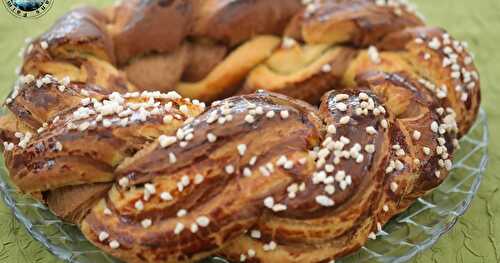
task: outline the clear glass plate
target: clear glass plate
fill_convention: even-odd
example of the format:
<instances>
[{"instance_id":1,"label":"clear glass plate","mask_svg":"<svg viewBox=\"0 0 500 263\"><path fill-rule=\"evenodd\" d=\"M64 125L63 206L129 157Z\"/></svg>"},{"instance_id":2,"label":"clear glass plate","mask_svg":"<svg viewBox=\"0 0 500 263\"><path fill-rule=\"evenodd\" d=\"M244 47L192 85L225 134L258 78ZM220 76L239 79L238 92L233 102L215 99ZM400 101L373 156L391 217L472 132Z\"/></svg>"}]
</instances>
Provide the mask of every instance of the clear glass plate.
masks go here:
<instances>
[{"instance_id":1,"label":"clear glass plate","mask_svg":"<svg viewBox=\"0 0 500 263\"><path fill-rule=\"evenodd\" d=\"M449 177L441 186L425 197L418 199L407 211L392 219L389 223L385 225L382 232L377 234L377 239L369 241L366 245L355 253L339 261L342 262L406 262L418 253L428 248L437 241L439 237L451 229L458 219L468 208L479 187L488 159L487 151L488 137L487 121L485 112L481 110L478 119L468 135L460 141L461 148L454 156L454 167ZM68 262L88 263L107 262L119 262L98 249L88 242L76 226L61 221L42 204L25 195L19 193L11 182L5 167L3 158L0 156L0 190L6 204L33 237L44 245L55 255ZM219 258L210 258L204 262L227 262Z\"/></svg>"}]
</instances>

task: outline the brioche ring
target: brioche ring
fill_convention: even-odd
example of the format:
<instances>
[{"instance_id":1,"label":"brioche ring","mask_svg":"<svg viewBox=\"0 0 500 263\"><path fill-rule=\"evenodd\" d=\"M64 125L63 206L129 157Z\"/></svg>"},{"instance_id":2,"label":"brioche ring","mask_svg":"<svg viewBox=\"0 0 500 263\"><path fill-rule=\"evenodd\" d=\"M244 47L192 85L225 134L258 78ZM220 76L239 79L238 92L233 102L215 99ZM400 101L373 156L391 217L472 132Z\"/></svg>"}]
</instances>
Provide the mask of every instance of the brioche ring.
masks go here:
<instances>
[{"instance_id":1,"label":"brioche ring","mask_svg":"<svg viewBox=\"0 0 500 263\"><path fill-rule=\"evenodd\" d=\"M192 0L148 1L132 0L121 2L103 11L88 7L73 10L63 17L48 31L31 42L25 50L19 79L5 104L10 111L0 119L0 138L10 176L20 190L38 198L63 219L77 224L90 242L110 254L126 262L191 262L216 254L232 261L267 262L329 262L357 250L389 220L446 179L459 138L468 132L477 115L480 102L480 80L467 45L454 39L442 29L427 26L407 3L393 0L272 0Z\"/></svg>"}]
</instances>

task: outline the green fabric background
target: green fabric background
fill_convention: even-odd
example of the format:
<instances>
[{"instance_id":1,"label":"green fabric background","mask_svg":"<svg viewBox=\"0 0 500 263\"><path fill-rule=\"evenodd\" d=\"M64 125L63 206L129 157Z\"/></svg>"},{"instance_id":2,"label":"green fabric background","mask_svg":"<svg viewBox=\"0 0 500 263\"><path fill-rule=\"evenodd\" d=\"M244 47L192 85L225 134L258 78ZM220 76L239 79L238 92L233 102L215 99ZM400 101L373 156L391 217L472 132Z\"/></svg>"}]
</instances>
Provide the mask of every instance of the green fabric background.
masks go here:
<instances>
[{"instance_id":1,"label":"green fabric background","mask_svg":"<svg viewBox=\"0 0 500 263\"><path fill-rule=\"evenodd\" d=\"M497 172L500 167L500 135L499 131L500 127L500 90L499 86L500 78L500 37L500 0L413 0L428 19L429 24L443 26L456 38L469 41L470 48L476 55L476 62L480 69L482 85L483 105L488 114L491 136L490 153L490 164L478 194L465 216L460 219L456 226L430 249L417 256L413 261L418 263L437 262L500 262L500 201L500 190L500 176ZM71 8L85 3L103 6L113 2L109 0L95 0L87 1L66 0L55 2L54 6L44 17L34 20L13 18L2 6L0 12L0 99L5 97L15 76L14 71L20 60L17 54L26 37L35 36L48 28L55 19ZM0 201L0 262L16 263L35 262L46 263L59 261L28 235L24 228L16 221L8 209Z\"/></svg>"}]
</instances>

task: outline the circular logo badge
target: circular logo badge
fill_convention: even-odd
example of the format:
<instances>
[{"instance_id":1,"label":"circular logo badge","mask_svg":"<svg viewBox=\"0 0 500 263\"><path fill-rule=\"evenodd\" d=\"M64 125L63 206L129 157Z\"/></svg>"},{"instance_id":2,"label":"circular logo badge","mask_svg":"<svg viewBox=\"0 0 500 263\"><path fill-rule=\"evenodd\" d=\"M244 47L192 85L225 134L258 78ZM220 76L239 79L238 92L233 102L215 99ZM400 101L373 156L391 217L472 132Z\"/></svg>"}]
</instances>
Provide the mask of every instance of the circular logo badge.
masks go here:
<instances>
[{"instance_id":1,"label":"circular logo badge","mask_svg":"<svg viewBox=\"0 0 500 263\"><path fill-rule=\"evenodd\" d=\"M54 0L2 0L5 7L11 14L17 17L24 18L37 18L44 15L49 11L52 6Z\"/></svg>"}]
</instances>

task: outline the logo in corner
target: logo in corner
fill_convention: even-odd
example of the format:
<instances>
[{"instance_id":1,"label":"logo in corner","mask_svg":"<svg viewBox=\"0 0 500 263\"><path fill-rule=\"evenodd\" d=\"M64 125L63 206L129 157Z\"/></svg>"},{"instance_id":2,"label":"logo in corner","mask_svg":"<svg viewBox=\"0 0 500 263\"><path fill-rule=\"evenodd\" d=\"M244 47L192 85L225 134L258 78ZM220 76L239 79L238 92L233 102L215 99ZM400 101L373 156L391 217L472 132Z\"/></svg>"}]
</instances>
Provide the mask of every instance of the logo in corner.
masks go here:
<instances>
[{"instance_id":1,"label":"logo in corner","mask_svg":"<svg viewBox=\"0 0 500 263\"><path fill-rule=\"evenodd\" d=\"M53 4L54 0L2 0L3 3L6 9L13 15L20 18L37 18L42 16L49 11Z\"/></svg>"}]
</instances>

